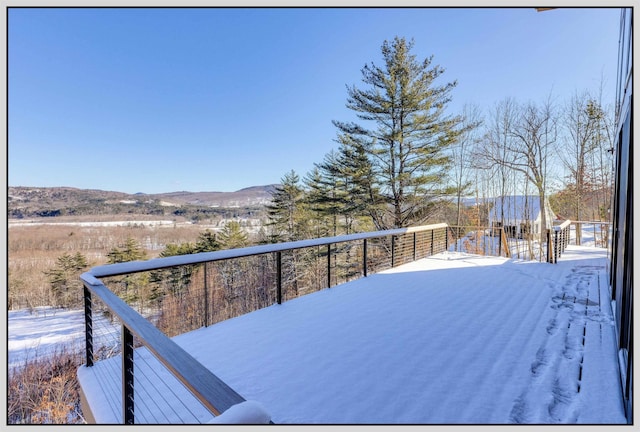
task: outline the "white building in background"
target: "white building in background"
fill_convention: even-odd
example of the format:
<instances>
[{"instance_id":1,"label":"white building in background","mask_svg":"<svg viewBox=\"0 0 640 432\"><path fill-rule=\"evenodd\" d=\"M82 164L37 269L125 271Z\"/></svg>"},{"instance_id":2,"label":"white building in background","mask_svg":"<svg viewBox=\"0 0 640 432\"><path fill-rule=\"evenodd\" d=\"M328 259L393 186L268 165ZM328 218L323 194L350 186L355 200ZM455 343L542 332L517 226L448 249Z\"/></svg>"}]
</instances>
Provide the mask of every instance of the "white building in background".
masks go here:
<instances>
[{"instance_id":1,"label":"white building in background","mask_svg":"<svg viewBox=\"0 0 640 432\"><path fill-rule=\"evenodd\" d=\"M550 208L548 200L545 205L546 211L546 226L542 227L542 211L538 195L515 195L511 196L500 196L493 199L489 211L489 225L494 233L496 229L503 228L508 237L523 238L530 234L540 234L542 230L551 228L556 217Z\"/></svg>"}]
</instances>

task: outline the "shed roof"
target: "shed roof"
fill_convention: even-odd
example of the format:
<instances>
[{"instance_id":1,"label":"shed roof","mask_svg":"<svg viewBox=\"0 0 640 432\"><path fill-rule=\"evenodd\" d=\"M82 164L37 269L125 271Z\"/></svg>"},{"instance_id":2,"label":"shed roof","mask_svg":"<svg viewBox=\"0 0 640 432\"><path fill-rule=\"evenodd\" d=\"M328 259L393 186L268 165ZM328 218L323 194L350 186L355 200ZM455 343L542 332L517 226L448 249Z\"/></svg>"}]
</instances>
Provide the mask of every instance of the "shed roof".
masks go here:
<instances>
[{"instance_id":1,"label":"shed roof","mask_svg":"<svg viewBox=\"0 0 640 432\"><path fill-rule=\"evenodd\" d=\"M493 203L494 204L490 212L490 219L494 220L517 221L535 221L539 217L541 209L540 202L540 198L536 195L513 195L511 196L501 196L494 198ZM550 222L556 217L547 205L547 217Z\"/></svg>"}]
</instances>

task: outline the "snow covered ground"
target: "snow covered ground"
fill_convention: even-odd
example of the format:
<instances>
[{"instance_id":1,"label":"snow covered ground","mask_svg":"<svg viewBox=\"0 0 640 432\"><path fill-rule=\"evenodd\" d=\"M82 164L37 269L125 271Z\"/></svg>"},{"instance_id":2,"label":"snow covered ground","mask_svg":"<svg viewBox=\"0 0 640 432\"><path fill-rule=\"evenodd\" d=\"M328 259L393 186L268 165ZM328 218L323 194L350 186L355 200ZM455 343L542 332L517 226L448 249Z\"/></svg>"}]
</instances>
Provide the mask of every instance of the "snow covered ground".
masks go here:
<instances>
[{"instance_id":1,"label":"snow covered ground","mask_svg":"<svg viewBox=\"0 0 640 432\"><path fill-rule=\"evenodd\" d=\"M606 223L605 224L599 223L581 223L581 246L593 246L606 247L605 241L606 235L606 230L609 230L610 224ZM570 240L574 245L576 242L576 227L573 223L570 228Z\"/></svg>"},{"instance_id":2,"label":"snow covered ground","mask_svg":"<svg viewBox=\"0 0 640 432\"><path fill-rule=\"evenodd\" d=\"M606 279L606 249L570 245L558 265L448 252L312 294L176 337L176 342L249 401L256 401L276 424L495 424L514 423L537 424L625 424L619 385L612 314ZM175 422L204 423L213 417L165 372L148 352L141 349L136 355L137 421L163 424ZM99 423L120 422L118 357L78 371ZM27 329L27 320L17 320L21 313L14 313L9 322L9 363L13 363L29 345L42 348L60 332L72 339L82 333L81 321L58 313L55 323L50 315L30 322L37 328ZM144 383L168 382L165 390L146 387ZM237 409L236 420L250 414Z\"/></svg>"},{"instance_id":3,"label":"snow covered ground","mask_svg":"<svg viewBox=\"0 0 640 432\"><path fill-rule=\"evenodd\" d=\"M31 310L25 309L8 312L8 340L7 349L8 359L7 364L9 369L22 366L28 361L45 357L65 349L80 352L84 351L85 335L84 312L80 310L71 310L57 309L50 307L38 307ZM96 344L103 344L119 336L120 328L111 326L107 320L101 317L97 317L96 327L101 328L101 334L97 335Z\"/></svg>"}]
</instances>

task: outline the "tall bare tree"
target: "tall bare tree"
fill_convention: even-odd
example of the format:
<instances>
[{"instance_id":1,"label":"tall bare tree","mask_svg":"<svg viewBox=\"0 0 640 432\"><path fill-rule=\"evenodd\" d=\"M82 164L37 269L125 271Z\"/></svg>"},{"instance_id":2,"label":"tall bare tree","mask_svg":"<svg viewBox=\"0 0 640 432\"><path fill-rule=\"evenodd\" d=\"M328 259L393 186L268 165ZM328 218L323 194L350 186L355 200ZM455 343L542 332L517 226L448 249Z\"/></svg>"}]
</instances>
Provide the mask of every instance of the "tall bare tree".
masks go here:
<instances>
[{"instance_id":1,"label":"tall bare tree","mask_svg":"<svg viewBox=\"0 0 640 432\"><path fill-rule=\"evenodd\" d=\"M502 213L495 216L504 222L506 216L504 213L504 198L514 190L510 164L515 163L515 155L510 152L510 148L515 147L513 132L516 124L519 107L513 98L506 98L496 104L490 114L482 144L474 150L473 164L475 168L482 171L486 185L487 192L492 191L491 195L496 195L501 202L498 207Z\"/></svg>"},{"instance_id":2,"label":"tall bare tree","mask_svg":"<svg viewBox=\"0 0 640 432\"><path fill-rule=\"evenodd\" d=\"M579 221L584 219L584 208L585 194L592 188L588 174L589 170L589 164L598 145L596 137L600 115L600 111L591 97L587 92L573 94L564 109L563 124L566 131L564 146L564 151L559 152L559 156L569 174L568 189L573 210L570 217Z\"/></svg>"},{"instance_id":3,"label":"tall bare tree","mask_svg":"<svg viewBox=\"0 0 640 432\"><path fill-rule=\"evenodd\" d=\"M544 229L548 226L547 215L547 176L549 172L549 161L556 146L558 134L558 116L549 98L541 107L531 103L525 106L520 119L513 133L516 139L515 146L509 149L515 156L515 160L509 167L524 174L537 190L540 202L541 220L541 242Z\"/></svg>"},{"instance_id":4,"label":"tall bare tree","mask_svg":"<svg viewBox=\"0 0 640 432\"><path fill-rule=\"evenodd\" d=\"M597 149L594 151L592 164L594 171L594 177L595 181L599 186L599 210L598 215L601 220L609 220L608 209L611 204L611 199L613 191L613 167L614 159L613 154L616 130L615 125L615 112L613 104L605 104L603 96L603 91L604 79L602 79L596 100L595 121L596 125L594 138L597 143ZM605 234L609 230L604 230Z\"/></svg>"},{"instance_id":5,"label":"tall bare tree","mask_svg":"<svg viewBox=\"0 0 640 432\"><path fill-rule=\"evenodd\" d=\"M524 105L512 105L510 101L504 103L499 112L502 117L509 112L508 123L498 117L496 125L500 127L500 134L493 136L489 134L484 157L489 161L496 164L500 167L523 174L526 180L532 184L537 191L540 203L542 229L540 233L542 239L544 228L548 226L547 215L547 182L550 168L549 164L552 153L555 149L558 135L558 114L550 98L540 105L531 102Z\"/></svg>"},{"instance_id":6,"label":"tall bare tree","mask_svg":"<svg viewBox=\"0 0 640 432\"><path fill-rule=\"evenodd\" d=\"M451 152L452 166L451 171L456 197L456 226L462 226L462 198L471 192L470 189L473 183L471 176L471 170L473 166L472 156L479 139L479 131L478 127L482 122L482 115L480 109L474 105L465 105L463 109L463 131L457 143L451 147Z\"/></svg>"}]
</instances>

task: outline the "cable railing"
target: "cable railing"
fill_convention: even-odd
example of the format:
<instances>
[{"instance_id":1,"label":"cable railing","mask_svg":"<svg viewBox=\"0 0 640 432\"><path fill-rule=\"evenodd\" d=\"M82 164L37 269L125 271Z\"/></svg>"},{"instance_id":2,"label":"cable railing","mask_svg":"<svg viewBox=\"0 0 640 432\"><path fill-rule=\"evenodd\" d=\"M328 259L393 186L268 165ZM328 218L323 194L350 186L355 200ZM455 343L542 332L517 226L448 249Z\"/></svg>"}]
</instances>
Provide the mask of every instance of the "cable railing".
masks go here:
<instances>
[{"instance_id":1,"label":"cable railing","mask_svg":"<svg viewBox=\"0 0 640 432\"><path fill-rule=\"evenodd\" d=\"M591 233L585 230L583 224L594 224L594 227L588 226L588 230L593 230L593 237L589 237L589 243L598 246L605 247L608 238L607 223L599 222L578 222L567 220L541 233L533 233L524 226L517 232L509 232L501 226L492 228L472 226L454 226L449 228L452 233L453 241L452 250L481 255L502 256L512 258L552 263L556 263L569 244L580 245L580 235L576 235L576 231ZM596 223L599 229L594 228Z\"/></svg>"},{"instance_id":2,"label":"cable railing","mask_svg":"<svg viewBox=\"0 0 640 432\"><path fill-rule=\"evenodd\" d=\"M160 392L156 387L160 381L173 380L185 389L167 397L181 400L192 398L214 417L245 401L243 397L195 359L173 340L173 336L258 309L282 302L412 261L449 250L453 236L447 224L436 224L424 226L288 242L98 266L81 275L84 288L86 354L86 368L109 363L112 372L105 372L106 367L96 368L103 374L102 381L117 373L119 384L107 383L100 389L112 395L108 404L124 424L183 422L203 423L207 419L197 409L190 420L179 419L179 412L167 419L158 417L158 413L169 415L165 407L174 407L175 401L153 402L151 395ZM103 345L97 334L103 331L97 326L106 317L120 329L120 336ZM151 373L158 373L165 378L153 377Z\"/></svg>"},{"instance_id":3,"label":"cable railing","mask_svg":"<svg viewBox=\"0 0 640 432\"><path fill-rule=\"evenodd\" d=\"M144 423L205 422L208 416L218 416L234 405L244 402L244 398L189 354L171 338L176 336L263 308L446 251L519 258L556 263L569 242L569 225L569 221L547 232L542 243L532 236L510 237L502 228L456 227L440 224L296 241L98 266L83 274L86 333L86 367L91 368L100 363L102 367L94 369L104 383L103 391L112 395L108 398L111 411L124 424ZM170 414L180 402L187 408L200 405L187 420L178 412ZM182 388L174 394L157 388L160 382L173 389L168 380ZM150 395L159 393L173 399L156 403ZM115 375L117 383L107 383Z\"/></svg>"},{"instance_id":4,"label":"cable railing","mask_svg":"<svg viewBox=\"0 0 640 432\"><path fill-rule=\"evenodd\" d=\"M502 226L495 227L477 226L450 226L454 241L451 250L479 255L496 256L527 260L546 261L547 238L544 234L541 241L540 234L529 233L525 230L517 233L508 231Z\"/></svg>"},{"instance_id":5,"label":"cable railing","mask_svg":"<svg viewBox=\"0 0 640 432\"><path fill-rule=\"evenodd\" d=\"M556 263L569 244L570 240L570 231L571 221L567 220L558 226L554 226L553 229L547 231L547 242L548 246L547 251L547 262L552 263Z\"/></svg>"},{"instance_id":6,"label":"cable railing","mask_svg":"<svg viewBox=\"0 0 640 432\"><path fill-rule=\"evenodd\" d=\"M117 374L121 376L121 384L114 392L121 393L120 402L111 402L112 410L119 411L123 423L159 421L152 416L145 418L154 408L140 409L145 403L145 381L158 383L158 379L141 376L145 370L164 368L210 413L216 416L244 399L172 341L171 337L300 296L448 250L478 254L540 260L556 263L569 241L568 221L548 232L543 243L532 241L533 236L527 235L516 238L506 235L502 228L454 227L443 224L314 239L220 251L161 258L140 262L129 262L95 267L81 276L84 284L86 324L86 366L92 368L96 359L121 358ZM99 341L98 333L110 333L100 329L97 323L105 316L121 327L121 335L107 343ZM136 354L145 350L156 358L152 367L134 369ZM195 414L193 422L203 421ZM138 355L138 362L147 357Z\"/></svg>"},{"instance_id":7,"label":"cable railing","mask_svg":"<svg viewBox=\"0 0 640 432\"><path fill-rule=\"evenodd\" d=\"M572 220L570 230L570 244L581 245L587 245L597 247L607 248L611 237L611 226L610 222L604 221Z\"/></svg>"}]
</instances>

